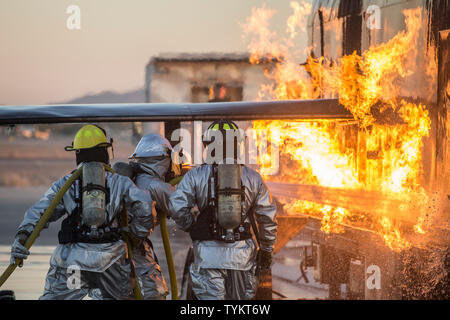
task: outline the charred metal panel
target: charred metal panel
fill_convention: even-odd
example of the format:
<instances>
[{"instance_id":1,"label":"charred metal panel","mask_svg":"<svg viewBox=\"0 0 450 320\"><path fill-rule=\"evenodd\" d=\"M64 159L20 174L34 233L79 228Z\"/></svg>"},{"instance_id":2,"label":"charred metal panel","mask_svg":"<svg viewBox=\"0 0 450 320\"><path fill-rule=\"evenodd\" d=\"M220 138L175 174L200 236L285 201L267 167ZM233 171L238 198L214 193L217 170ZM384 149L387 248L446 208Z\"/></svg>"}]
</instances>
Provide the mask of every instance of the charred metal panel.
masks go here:
<instances>
[{"instance_id":1,"label":"charred metal panel","mask_svg":"<svg viewBox=\"0 0 450 320\"><path fill-rule=\"evenodd\" d=\"M352 300L363 300L365 296L364 297L365 289L365 270L364 259L358 258L351 258L349 266L349 278L346 298Z\"/></svg>"},{"instance_id":2,"label":"charred metal panel","mask_svg":"<svg viewBox=\"0 0 450 320\"><path fill-rule=\"evenodd\" d=\"M427 40L429 46L432 43L436 43L439 39L439 32L442 30L450 29L450 0L426 0L425 6L427 10L429 28L428 29Z\"/></svg>"},{"instance_id":3,"label":"charred metal panel","mask_svg":"<svg viewBox=\"0 0 450 320\"><path fill-rule=\"evenodd\" d=\"M173 120L169 120L171 121L165 121L164 124L164 135L170 142L173 148L178 142L179 144L179 141L174 141L170 139L172 136L172 134L173 132L181 127L181 121Z\"/></svg>"},{"instance_id":4,"label":"charred metal panel","mask_svg":"<svg viewBox=\"0 0 450 320\"><path fill-rule=\"evenodd\" d=\"M317 261L314 272L314 278L318 281L322 283L328 284L335 283L348 283L349 267L350 259L347 251L337 250L334 246L320 245L318 249L317 256Z\"/></svg>"},{"instance_id":5,"label":"charred metal panel","mask_svg":"<svg viewBox=\"0 0 450 320\"><path fill-rule=\"evenodd\" d=\"M450 211L450 144L449 140L450 132L450 51L450 30L440 31L439 50L438 92L438 107L437 124L436 147L436 180L438 183L437 188L443 192L442 196L445 203L442 210ZM449 218L448 213L445 218Z\"/></svg>"},{"instance_id":6,"label":"charred metal panel","mask_svg":"<svg viewBox=\"0 0 450 320\"><path fill-rule=\"evenodd\" d=\"M359 56L361 53L361 46L362 24L362 16L361 12L362 8L362 0L346 0L344 1L340 1L338 16L339 18L343 18L343 41L342 45L343 51L343 55L351 55L355 50Z\"/></svg>"}]
</instances>

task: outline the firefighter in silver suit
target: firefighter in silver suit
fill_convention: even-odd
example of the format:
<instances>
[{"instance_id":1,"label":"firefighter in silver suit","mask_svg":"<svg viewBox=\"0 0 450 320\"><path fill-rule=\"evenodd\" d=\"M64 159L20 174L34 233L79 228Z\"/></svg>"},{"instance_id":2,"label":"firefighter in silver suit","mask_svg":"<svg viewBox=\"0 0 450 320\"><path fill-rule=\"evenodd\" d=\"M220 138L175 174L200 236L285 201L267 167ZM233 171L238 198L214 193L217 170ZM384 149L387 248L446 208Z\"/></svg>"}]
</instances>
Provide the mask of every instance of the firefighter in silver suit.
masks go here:
<instances>
[{"instance_id":1,"label":"firefighter in silver suit","mask_svg":"<svg viewBox=\"0 0 450 320\"><path fill-rule=\"evenodd\" d=\"M206 133L205 140L210 141L207 150L211 147L212 137L216 138L218 132L223 136L223 143L216 144L219 148L223 145L222 157L215 155L210 164L204 164L191 170L186 174L169 200L169 207L172 218L181 229L190 233L193 243L194 260L190 268L190 273L192 280L192 289L196 299L205 300L217 300L233 299L242 300L254 298L258 283L257 267L269 267L271 263L277 228L276 217L276 207L267 187L259 173L245 165L231 166L230 174L221 174L219 170L229 170L223 164L230 161L230 157L226 158L227 145L234 144L234 153L232 161L236 165L238 143L233 140L226 134L228 130L235 132L240 131L232 121L218 120L211 124ZM220 218L221 212L217 209L221 202L230 204L221 209L226 213L227 208L238 207L241 220L227 226ZM224 181L233 176L235 171L239 181L232 182L238 187L226 187L221 191L220 182L220 175ZM252 213L259 232L259 252L256 242L252 236L250 218ZM232 196L237 196L238 201L233 203L229 202ZM193 214L194 205L198 207L198 215ZM225 196L224 200L219 199L222 191Z\"/></svg>"},{"instance_id":2,"label":"firefighter in silver suit","mask_svg":"<svg viewBox=\"0 0 450 320\"><path fill-rule=\"evenodd\" d=\"M174 192L175 188L168 183L173 177L180 174L178 159L173 152L170 142L159 134L147 134L141 138L134 152L130 157L133 161L129 163L133 172L134 180L137 186L142 189L149 191L152 197L156 202L156 209L158 217L162 214L169 216L168 202L170 195ZM141 250L136 250L134 257L134 261L138 280L141 285L141 290L145 299L164 299L168 294L168 288L164 278L152 247L151 241L147 238L142 245ZM171 159L175 156L175 162Z\"/></svg>"},{"instance_id":3,"label":"firefighter in silver suit","mask_svg":"<svg viewBox=\"0 0 450 320\"><path fill-rule=\"evenodd\" d=\"M84 194L79 180L71 186L55 209L49 221L53 222L66 215L58 235L59 242L50 259L50 267L47 274L44 292L40 299L81 299L97 288L105 299L128 299L133 298L134 281L132 275L131 263L127 257L126 245L121 236L120 213L124 207L128 210L129 222L127 233L138 243L144 239L154 225L154 218L152 214L152 199L148 191L141 190L127 177L104 171L104 190L107 195L105 209L105 222L97 228L88 228L84 223L84 218L80 203L84 203L80 194ZM108 151L112 146L112 139L108 141L104 129L94 125L85 125L78 131L71 146L65 150L75 152L77 165L83 165L94 162L109 164L110 156ZM55 182L39 201L26 211L24 219L18 228L15 240L11 250L11 263L17 258L26 259L29 253L23 245L27 237L31 234L42 215L71 174L68 174Z\"/></svg>"}]
</instances>

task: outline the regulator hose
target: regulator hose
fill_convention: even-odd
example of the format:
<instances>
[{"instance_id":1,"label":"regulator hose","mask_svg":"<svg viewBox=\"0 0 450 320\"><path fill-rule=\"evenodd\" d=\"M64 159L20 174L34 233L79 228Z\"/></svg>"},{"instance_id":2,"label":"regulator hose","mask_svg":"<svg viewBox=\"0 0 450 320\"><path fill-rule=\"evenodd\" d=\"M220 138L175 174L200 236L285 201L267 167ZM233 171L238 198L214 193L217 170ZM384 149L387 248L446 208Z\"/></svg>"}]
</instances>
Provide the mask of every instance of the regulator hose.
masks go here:
<instances>
[{"instance_id":1,"label":"regulator hose","mask_svg":"<svg viewBox=\"0 0 450 320\"><path fill-rule=\"evenodd\" d=\"M177 282L174 264L170 243L169 239L167 226L166 221L166 214L159 214L160 222L160 229L164 247L167 262L169 273L172 300L178 300L178 293Z\"/></svg>"},{"instance_id":2,"label":"regulator hose","mask_svg":"<svg viewBox=\"0 0 450 320\"><path fill-rule=\"evenodd\" d=\"M82 167L79 167L68 179L64 184L50 204L48 208L44 212L34 229L25 242L24 246L29 250L52 215L56 207L60 202L62 198L67 191L71 186L80 176L82 172ZM10 264L0 277L0 287L2 286L14 271L19 264L24 260L21 259L15 259L15 264Z\"/></svg>"}]
</instances>

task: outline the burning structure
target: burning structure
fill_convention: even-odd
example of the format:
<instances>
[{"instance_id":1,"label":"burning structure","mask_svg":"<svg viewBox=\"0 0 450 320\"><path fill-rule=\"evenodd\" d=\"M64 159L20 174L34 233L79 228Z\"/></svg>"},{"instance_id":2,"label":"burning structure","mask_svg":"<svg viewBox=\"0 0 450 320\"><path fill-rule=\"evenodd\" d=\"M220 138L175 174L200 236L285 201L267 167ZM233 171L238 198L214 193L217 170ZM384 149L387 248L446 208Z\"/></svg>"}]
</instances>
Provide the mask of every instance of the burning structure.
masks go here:
<instances>
[{"instance_id":1,"label":"burning structure","mask_svg":"<svg viewBox=\"0 0 450 320\"><path fill-rule=\"evenodd\" d=\"M274 82L262 86L259 95L262 99L311 99L334 98L355 116L353 121L254 121L255 130L276 130L280 133L272 142L280 148L280 172L276 175L266 175L274 193L283 204L284 212L292 217L307 216L318 219L318 230L312 238L317 279L330 285L330 297L340 297L340 283L347 283L350 296L358 298L376 298L387 299L431 297L449 293L437 285L447 282L450 221L449 181L450 157L447 138L449 134L448 110L449 88L448 80L450 3L446 1L396 1L380 6L374 1L314 1L313 5L291 2L294 13L287 21L287 35L284 39L270 30L269 21L275 12L265 7L254 9L243 30L250 38L251 63L258 64L261 57L274 59L280 62L265 74ZM309 42L306 62L299 63L295 45L295 37L298 30L307 30ZM260 160L262 175L270 164Z\"/></svg>"},{"instance_id":2,"label":"burning structure","mask_svg":"<svg viewBox=\"0 0 450 320\"><path fill-rule=\"evenodd\" d=\"M259 158L259 169L280 203L281 211L277 250L308 225L311 231L311 247L305 249L305 266L314 266L317 279L329 285L330 298L341 298L341 284L346 284L346 297L358 299L388 299L448 297L448 287L443 286L448 280L448 248L450 243L449 202L448 99L448 37L449 1L388 1L380 5L374 1L314 1L312 5L291 2L293 14L287 21L287 34L284 39L270 30L269 21L275 12L265 7L255 9L242 28L249 38L250 55L184 54L175 55L167 54L152 58L146 69L146 102L196 103L215 102L215 114L237 120L236 109L224 113L221 102L247 100L271 100L314 99L314 107L326 99L334 99L352 115L351 120L343 111L330 118L317 108L317 114L298 118L284 117L240 123L240 127L252 126L256 131L277 131L281 134L270 142L280 149L280 168L277 174L271 173L271 156ZM160 124L139 125L136 132L157 130L169 138L174 129L184 127L192 132L205 130L204 124L172 119ZM296 38L301 30L307 31L309 44L304 53L296 47Z\"/></svg>"},{"instance_id":3,"label":"burning structure","mask_svg":"<svg viewBox=\"0 0 450 320\"><path fill-rule=\"evenodd\" d=\"M245 53L231 53L227 54L213 53L200 54L186 53L175 54L165 53L151 58L146 67L146 102L207 102L253 100L257 97L258 86L264 79L261 66L252 65L249 61L249 55Z\"/></svg>"}]
</instances>

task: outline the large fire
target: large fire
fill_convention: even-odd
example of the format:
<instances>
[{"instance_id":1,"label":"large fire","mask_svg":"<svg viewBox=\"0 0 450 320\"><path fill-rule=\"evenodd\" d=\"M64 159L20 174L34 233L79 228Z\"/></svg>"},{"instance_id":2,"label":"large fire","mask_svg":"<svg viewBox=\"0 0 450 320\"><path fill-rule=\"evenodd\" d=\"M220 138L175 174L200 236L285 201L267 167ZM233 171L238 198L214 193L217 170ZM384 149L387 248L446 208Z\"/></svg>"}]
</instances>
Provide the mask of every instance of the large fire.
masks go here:
<instances>
[{"instance_id":1,"label":"large fire","mask_svg":"<svg viewBox=\"0 0 450 320\"><path fill-rule=\"evenodd\" d=\"M269 20L276 12L265 7L254 9L243 28L250 39L251 63L257 63L267 57L279 61L272 69L266 71L266 76L273 80L273 85L261 86L260 99L303 99L338 98L340 103L353 114L355 121L254 121L253 126L256 130L279 130L280 134L274 142L280 148L280 169L278 175L268 175L266 171L271 165L264 157L260 159L261 174L270 181L286 182L327 187L378 192L413 205L409 220L413 220L413 231L417 234L426 233L430 212L425 212L429 198L421 185L423 137L429 136L431 122L426 105L398 97L416 96L408 92L408 80L415 76L417 65L412 61L419 54L429 55L429 65L425 66L431 79L420 89L431 92L436 68L435 60L420 44L420 30L424 24L421 9L404 10L406 28L387 42L373 47L359 55L355 53L331 62L325 57L316 58L308 57L305 66L300 66L292 49L298 29L304 32L306 17L311 11L311 5L291 2L294 13L287 21L287 36L283 39L269 29ZM352 210L352 206L326 205L312 201L285 201L285 210L291 214L306 213L322 217L322 230L326 232L342 232L342 226L352 220L359 220L381 234L389 247L394 250L402 250L412 245L405 235L406 226L396 219L397 213L388 208L376 217L370 217L369 213ZM391 114L390 120L381 121L377 119L374 110L379 114ZM378 206L374 198L371 206Z\"/></svg>"}]
</instances>

